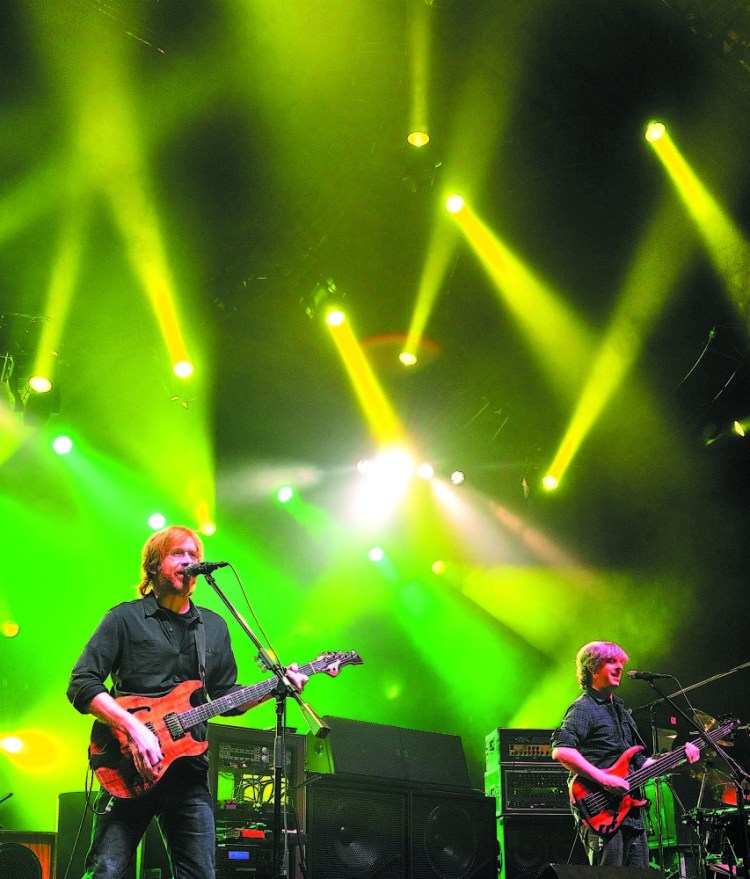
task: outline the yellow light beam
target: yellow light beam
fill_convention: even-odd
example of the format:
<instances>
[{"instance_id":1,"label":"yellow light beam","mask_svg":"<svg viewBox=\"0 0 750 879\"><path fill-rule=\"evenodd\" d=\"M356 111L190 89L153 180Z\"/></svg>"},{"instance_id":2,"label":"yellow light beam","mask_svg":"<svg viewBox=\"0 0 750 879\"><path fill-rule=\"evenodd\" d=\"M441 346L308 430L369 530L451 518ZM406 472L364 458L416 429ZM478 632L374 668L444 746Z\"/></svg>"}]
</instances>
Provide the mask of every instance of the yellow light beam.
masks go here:
<instances>
[{"instance_id":1,"label":"yellow light beam","mask_svg":"<svg viewBox=\"0 0 750 879\"><path fill-rule=\"evenodd\" d=\"M585 368L592 343L590 333L579 319L563 305L561 299L527 268L523 263L479 218L467 204L454 217L490 277L503 304L510 310L532 346L542 367L557 386L571 393L577 388Z\"/></svg>"},{"instance_id":2,"label":"yellow light beam","mask_svg":"<svg viewBox=\"0 0 750 879\"><path fill-rule=\"evenodd\" d=\"M454 227L442 218L434 226L418 290L417 297L404 348L405 352L417 354L428 321L436 298L456 248L456 236Z\"/></svg>"},{"instance_id":3,"label":"yellow light beam","mask_svg":"<svg viewBox=\"0 0 750 879\"><path fill-rule=\"evenodd\" d=\"M0 242L8 240L29 226L41 216L56 206L63 196L64 187L60 184L65 177L62 167L62 162L55 161L39 167L22 180L17 182L13 188L9 188L0 200Z\"/></svg>"},{"instance_id":4,"label":"yellow light beam","mask_svg":"<svg viewBox=\"0 0 750 879\"><path fill-rule=\"evenodd\" d=\"M747 283L750 270L750 246L734 223L701 181L677 148L669 134L666 130L660 138L649 142L664 166L675 186L677 192L702 237L717 272L727 285L727 290L735 304L744 309L748 302Z\"/></svg>"},{"instance_id":5,"label":"yellow light beam","mask_svg":"<svg viewBox=\"0 0 750 879\"><path fill-rule=\"evenodd\" d=\"M56 261L52 271L48 287L45 313L50 317L44 324L35 358L33 374L47 377L54 382L55 362L59 346L65 327L79 271L82 245L82 233L84 222L88 214L88 205L84 206L83 199L74 200L67 212L61 231Z\"/></svg>"},{"instance_id":6,"label":"yellow light beam","mask_svg":"<svg viewBox=\"0 0 750 879\"><path fill-rule=\"evenodd\" d=\"M427 4L417 3L412 5L411 22L411 45L409 54L411 62L411 100L409 133L417 131L429 133L429 127L427 117L427 96L428 64L430 49L430 36Z\"/></svg>"},{"instance_id":7,"label":"yellow light beam","mask_svg":"<svg viewBox=\"0 0 750 879\"><path fill-rule=\"evenodd\" d=\"M340 324L333 326L328 324L330 332L339 352L372 435L377 443L386 444L401 441L405 433L390 403L386 397L347 320L343 320Z\"/></svg>"},{"instance_id":8,"label":"yellow light beam","mask_svg":"<svg viewBox=\"0 0 750 879\"><path fill-rule=\"evenodd\" d=\"M640 354L644 339L660 315L678 276L687 269L694 246L671 198L665 198L642 239L618 300L618 304L607 332L599 348L566 432L546 475L560 481L595 423L620 386Z\"/></svg>"}]
</instances>

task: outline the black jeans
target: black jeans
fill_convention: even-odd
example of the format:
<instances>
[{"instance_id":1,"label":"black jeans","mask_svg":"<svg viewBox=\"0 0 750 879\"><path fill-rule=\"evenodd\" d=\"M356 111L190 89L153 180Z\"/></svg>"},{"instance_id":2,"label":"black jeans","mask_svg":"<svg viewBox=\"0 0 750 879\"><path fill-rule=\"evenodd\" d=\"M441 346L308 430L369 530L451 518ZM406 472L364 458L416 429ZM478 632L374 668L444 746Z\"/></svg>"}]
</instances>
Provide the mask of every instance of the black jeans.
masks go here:
<instances>
[{"instance_id":1,"label":"black jeans","mask_svg":"<svg viewBox=\"0 0 750 879\"><path fill-rule=\"evenodd\" d=\"M625 825L621 826L611 837L605 839L584 826L580 825L579 832L586 851L590 864L596 866L634 867L649 868L649 853L647 836L645 829L638 829Z\"/></svg>"},{"instance_id":2,"label":"black jeans","mask_svg":"<svg viewBox=\"0 0 750 879\"><path fill-rule=\"evenodd\" d=\"M97 797L95 808L97 813L94 818L91 846L86 858L84 879L122 879L145 831L152 818L156 818L169 855L174 879L214 879L215 843L213 804L208 787L206 770L195 766L187 760L178 759L150 792L136 799L116 799L102 790Z\"/></svg>"}]
</instances>

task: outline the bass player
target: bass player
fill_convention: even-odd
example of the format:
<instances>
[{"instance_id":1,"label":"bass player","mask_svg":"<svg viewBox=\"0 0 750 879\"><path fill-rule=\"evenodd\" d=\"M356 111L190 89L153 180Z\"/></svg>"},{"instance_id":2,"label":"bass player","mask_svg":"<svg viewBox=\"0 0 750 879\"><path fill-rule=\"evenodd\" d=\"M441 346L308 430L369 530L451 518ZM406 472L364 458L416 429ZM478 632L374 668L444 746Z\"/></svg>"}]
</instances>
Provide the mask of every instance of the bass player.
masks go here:
<instances>
[{"instance_id":1,"label":"bass player","mask_svg":"<svg viewBox=\"0 0 750 879\"><path fill-rule=\"evenodd\" d=\"M187 566L201 561L204 548L198 534L188 528L173 525L151 535L143 548L140 598L117 605L107 613L83 649L73 669L66 695L77 710L90 714L119 733L134 775L147 784L159 780L141 796L121 799L102 788L96 799L91 843L85 862L85 879L122 879L150 820L156 816L176 879L214 879L215 834L212 802L207 782L208 760L204 753L181 757L169 765L159 740L148 724L122 706L116 699L133 694L162 697L184 681L203 681L199 694L203 703L242 689L236 682L237 668L226 623L218 614L195 605L191 599L197 579L184 572ZM293 663L286 671L287 679L299 691L308 679ZM208 726L203 722L191 733L199 742L205 741ZM255 699L226 713L239 714L263 700ZM110 677L113 686L110 693L104 682Z\"/></svg>"},{"instance_id":2,"label":"bass player","mask_svg":"<svg viewBox=\"0 0 750 879\"><path fill-rule=\"evenodd\" d=\"M653 764L653 760L644 754L645 745L623 701L614 692L620 685L628 655L618 644L605 641L592 641L581 647L576 656L576 671L579 687L584 691L568 708L560 725L552 734L552 756L571 772L571 803L578 831L591 865L624 867L649 867L648 841L641 811L644 800L630 799L631 790L621 766L614 766L628 749L639 746L643 749L634 754L626 766L638 770ZM604 802L619 804L613 807L614 818L608 825L605 833L595 831L575 803L575 778L579 778L593 790L604 791ZM691 763L699 759L700 751L695 744L688 742L684 747L684 756Z\"/></svg>"}]
</instances>

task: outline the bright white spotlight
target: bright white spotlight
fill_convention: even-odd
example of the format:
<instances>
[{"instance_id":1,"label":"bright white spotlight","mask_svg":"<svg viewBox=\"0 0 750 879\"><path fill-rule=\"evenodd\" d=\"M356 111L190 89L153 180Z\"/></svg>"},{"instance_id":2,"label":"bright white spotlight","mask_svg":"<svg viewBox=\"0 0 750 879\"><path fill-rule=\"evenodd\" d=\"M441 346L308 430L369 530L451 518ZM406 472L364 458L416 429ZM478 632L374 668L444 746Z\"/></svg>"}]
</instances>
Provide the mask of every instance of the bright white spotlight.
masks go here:
<instances>
[{"instance_id":1,"label":"bright white spotlight","mask_svg":"<svg viewBox=\"0 0 750 879\"><path fill-rule=\"evenodd\" d=\"M405 366L414 366L417 362L417 356L411 352L404 351L399 354L399 359L401 363Z\"/></svg>"},{"instance_id":2,"label":"bright white spotlight","mask_svg":"<svg viewBox=\"0 0 750 879\"><path fill-rule=\"evenodd\" d=\"M0 748L10 754L16 754L23 750L23 742L19 737L10 735L12 736L7 736L0 740Z\"/></svg>"},{"instance_id":3,"label":"bright white spotlight","mask_svg":"<svg viewBox=\"0 0 750 879\"><path fill-rule=\"evenodd\" d=\"M447 199L445 205L447 211L454 214L459 213L464 208L465 204L463 197L457 194L452 194Z\"/></svg>"},{"instance_id":4,"label":"bright white spotlight","mask_svg":"<svg viewBox=\"0 0 750 879\"><path fill-rule=\"evenodd\" d=\"M373 562L379 562L383 560L384 556L384 550L380 547L372 547L368 553L368 558Z\"/></svg>"},{"instance_id":5,"label":"bright white spotlight","mask_svg":"<svg viewBox=\"0 0 750 879\"><path fill-rule=\"evenodd\" d=\"M548 491L552 491L556 490L559 486L559 479L552 474L548 474L543 478L542 483L544 488Z\"/></svg>"},{"instance_id":6,"label":"bright white spotlight","mask_svg":"<svg viewBox=\"0 0 750 879\"><path fill-rule=\"evenodd\" d=\"M194 368L192 364L188 361L179 361L173 365L173 371L176 376L183 379L187 379L193 374Z\"/></svg>"},{"instance_id":7,"label":"bright white spotlight","mask_svg":"<svg viewBox=\"0 0 750 879\"><path fill-rule=\"evenodd\" d=\"M666 128L664 124L660 122L652 121L647 126L645 134L645 138L647 141L652 143L662 138L666 133Z\"/></svg>"},{"instance_id":8,"label":"bright white spotlight","mask_svg":"<svg viewBox=\"0 0 750 879\"><path fill-rule=\"evenodd\" d=\"M429 480L433 478L435 474L434 467L430 464L425 462L419 465L417 469L417 475L421 478L425 480Z\"/></svg>"},{"instance_id":9,"label":"bright white spotlight","mask_svg":"<svg viewBox=\"0 0 750 879\"><path fill-rule=\"evenodd\" d=\"M346 320L344 312L338 309L333 309L327 313L325 320L328 325L334 327L341 326Z\"/></svg>"},{"instance_id":10,"label":"bright white spotlight","mask_svg":"<svg viewBox=\"0 0 750 879\"><path fill-rule=\"evenodd\" d=\"M370 474L374 471L375 467L375 463L371 460L367 459L360 459L356 464L356 471L362 475L366 475Z\"/></svg>"},{"instance_id":11,"label":"bright white spotlight","mask_svg":"<svg viewBox=\"0 0 750 879\"><path fill-rule=\"evenodd\" d=\"M50 379L44 376L38 375L33 375L28 380L28 385L30 389L37 393L41 394L48 393L52 387L52 383Z\"/></svg>"},{"instance_id":12,"label":"bright white spotlight","mask_svg":"<svg viewBox=\"0 0 750 879\"><path fill-rule=\"evenodd\" d=\"M458 486L463 484L465 480L465 474L461 470L457 470L450 474L450 481L454 486Z\"/></svg>"},{"instance_id":13,"label":"bright white spotlight","mask_svg":"<svg viewBox=\"0 0 750 879\"><path fill-rule=\"evenodd\" d=\"M159 513L154 513L149 517L148 522L149 527L154 531L158 531L165 527L166 523L166 518L163 514Z\"/></svg>"},{"instance_id":14,"label":"bright white spotlight","mask_svg":"<svg viewBox=\"0 0 750 879\"><path fill-rule=\"evenodd\" d=\"M282 486L277 493L277 498L280 503L286 503L292 499L294 493L292 488L289 486Z\"/></svg>"},{"instance_id":15,"label":"bright white spotlight","mask_svg":"<svg viewBox=\"0 0 750 879\"><path fill-rule=\"evenodd\" d=\"M384 450L378 458L376 467L379 475L382 475L385 480L396 483L402 483L410 480L415 471L415 463L411 455L406 450L398 448Z\"/></svg>"},{"instance_id":16,"label":"bright white spotlight","mask_svg":"<svg viewBox=\"0 0 750 879\"><path fill-rule=\"evenodd\" d=\"M52 447L55 452L60 455L65 455L71 453L73 446L73 442L71 438L64 435L62 435L55 438L52 443Z\"/></svg>"}]
</instances>

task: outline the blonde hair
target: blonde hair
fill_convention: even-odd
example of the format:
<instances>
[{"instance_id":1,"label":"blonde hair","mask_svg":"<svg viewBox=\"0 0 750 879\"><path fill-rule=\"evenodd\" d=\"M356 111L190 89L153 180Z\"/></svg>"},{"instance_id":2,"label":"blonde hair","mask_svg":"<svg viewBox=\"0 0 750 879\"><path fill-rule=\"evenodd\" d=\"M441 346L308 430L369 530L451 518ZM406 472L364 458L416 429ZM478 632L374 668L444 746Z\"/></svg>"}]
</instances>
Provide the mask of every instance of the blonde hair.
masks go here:
<instances>
[{"instance_id":1,"label":"blonde hair","mask_svg":"<svg viewBox=\"0 0 750 879\"><path fill-rule=\"evenodd\" d=\"M623 663L628 661L629 657L619 645L613 642L603 641L592 641L581 647L576 655L576 676L580 688L584 690L591 686L592 675L600 670L605 661L621 660Z\"/></svg>"},{"instance_id":2,"label":"blonde hair","mask_svg":"<svg viewBox=\"0 0 750 879\"><path fill-rule=\"evenodd\" d=\"M176 543L187 538L193 538L201 561L203 554L203 544L197 533L191 529L183 526L170 526L154 533L150 536L143 547L142 558L142 579L138 586L138 591L142 597L153 591L153 584L163 559Z\"/></svg>"}]
</instances>

